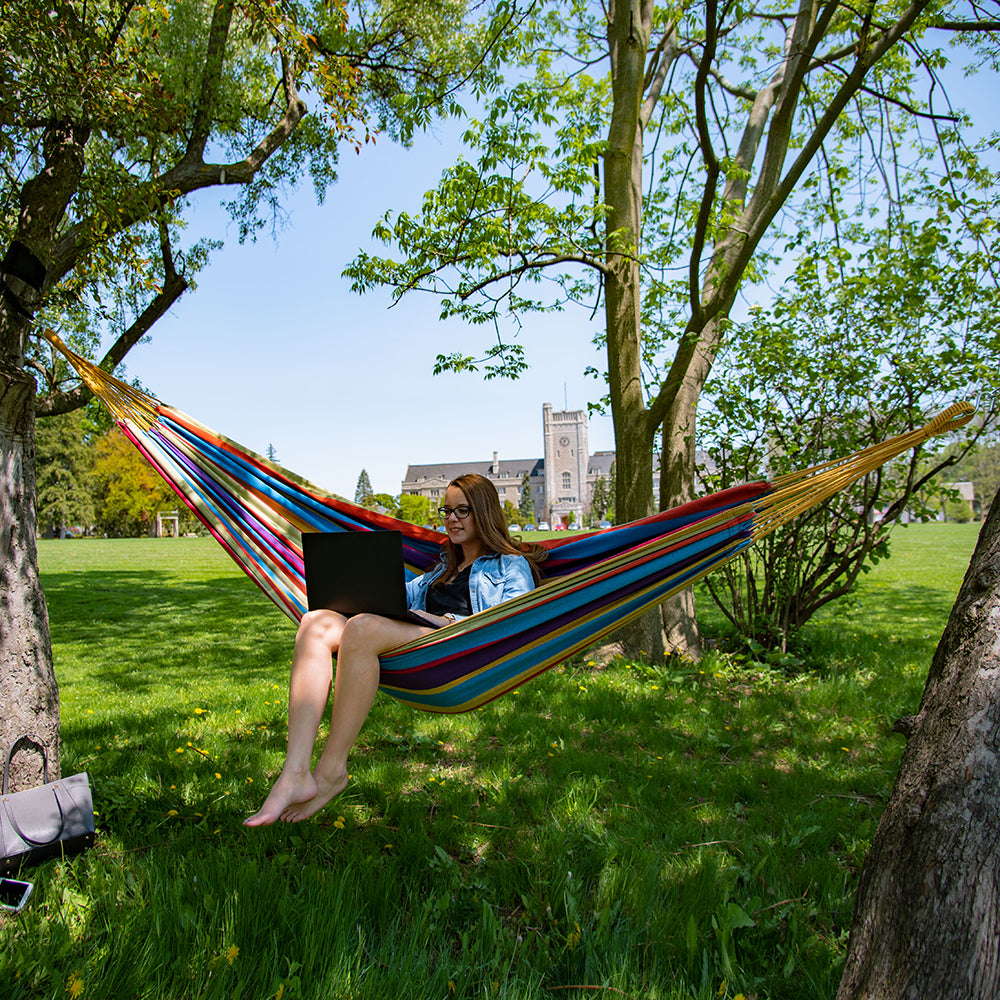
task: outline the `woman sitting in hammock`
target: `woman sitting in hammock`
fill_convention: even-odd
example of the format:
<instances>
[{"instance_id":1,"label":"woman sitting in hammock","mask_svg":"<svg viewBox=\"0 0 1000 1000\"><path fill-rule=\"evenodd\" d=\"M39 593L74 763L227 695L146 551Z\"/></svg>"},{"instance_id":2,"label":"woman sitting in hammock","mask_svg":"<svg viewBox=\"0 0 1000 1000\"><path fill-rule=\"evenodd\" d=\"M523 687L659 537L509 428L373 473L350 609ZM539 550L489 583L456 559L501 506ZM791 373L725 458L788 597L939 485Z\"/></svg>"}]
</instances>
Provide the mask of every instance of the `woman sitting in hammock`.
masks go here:
<instances>
[{"instance_id":1,"label":"woman sitting in hammock","mask_svg":"<svg viewBox=\"0 0 1000 1000\"><path fill-rule=\"evenodd\" d=\"M379 685L379 654L467 616L532 590L540 576L538 565L548 553L539 546L523 546L511 540L495 486L480 474L465 474L450 482L440 509L447 533L439 565L407 584L408 605L433 623L427 627L365 613L348 618L334 611L310 611L302 618L296 638L290 677L288 744L283 768L261 809L243 822L248 826L268 825L276 821L297 822L312 816L346 787L348 754L372 706ZM329 736L315 769L311 769L312 751L333 685L333 705ZM334 682L332 655L338 656Z\"/></svg>"}]
</instances>

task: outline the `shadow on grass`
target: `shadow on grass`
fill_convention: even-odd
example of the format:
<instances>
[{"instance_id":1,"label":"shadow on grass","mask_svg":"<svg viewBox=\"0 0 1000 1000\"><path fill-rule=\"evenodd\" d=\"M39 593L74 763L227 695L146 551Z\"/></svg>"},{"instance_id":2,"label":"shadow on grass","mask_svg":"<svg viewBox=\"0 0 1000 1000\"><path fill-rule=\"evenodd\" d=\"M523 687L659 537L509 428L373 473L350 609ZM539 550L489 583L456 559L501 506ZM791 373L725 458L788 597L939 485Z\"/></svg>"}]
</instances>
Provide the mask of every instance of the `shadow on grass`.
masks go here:
<instances>
[{"instance_id":1,"label":"shadow on grass","mask_svg":"<svg viewBox=\"0 0 1000 1000\"><path fill-rule=\"evenodd\" d=\"M243 684L271 679L275 664L285 663L295 631L281 614L262 600L259 592L244 577L181 581L166 573L128 570L93 573L50 573L44 578L54 641L62 656L78 660L83 676L130 692L152 691L166 683L175 683L179 693L193 678L227 680L235 675ZM114 650L114 658L101 660L102 649Z\"/></svg>"},{"instance_id":2,"label":"shadow on grass","mask_svg":"<svg viewBox=\"0 0 1000 1000\"><path fill-rule=\"evenodd\" d=\"M363 980L366 996L534 996L576 983L601 982L634 995L690 996L700 982L712 997L727 974L733 990L764 982L772 998L830 995L840 960L836 944L851 915L843 832L878 812L878 780L832 745L826 717L806 709L795 690L741 693L698 673L670 681L654 672L640 683L619 668L597 675L579 668L548 676L480 712L456 718L416 714L382 697L363 733L350 788L314 822L247 832L239 826L248 794L256 806L285 742L282 710L237 723L221 706L197 716L165 704L143 712L112 705L103 719L72 724L73 752L90 752L103 837L91 854L63 868L45 866L37 909L11 944L11 955L29 963L25 981L61 988L79 968L101 995L270 997L293 981L300 997L332 996ZM740 972L728 975L715 928L735 905L754 922L739 933ZM794 952L796 974L784 980L777 971ZM803 992L802 968L817 988Z\"/></svg>"},{"instance_id":3,"label":"shadow on grass","mask_svg":"<svg viewBox=\"0 0 1000 1000\"><path fill-rule=\"evenodd\" d=\"M532 996L575 983L596 982L637 995L716 996L720 982L774 999L830 995L838 974L864 832L877 820L895 762L856 735L883 710L818 680L758 687L699 672L615 665L599 673L576 664L549 674L478 712L455 717L420 714L381 696L360 738L348 789L313 822L246 832L239 822L259 805L282 759L286 732L284 690L293 632L242 577L183 582L164 573L131 571L48 574L46 581L68 712L64 767L91 772L102 835L92 853L68 865L43 865L37 906L8 940L8 959L26 962L25 983L53 995L81 968L94 995L274 997L282 983L298 982L297 995L323 997L348 992L364 978L366 996ZM719 928L734 919L733 905L750 919L721 942ZM842 642L861 644L865 629L851 622ZM739 972L728 972L732 940L738 940Z\"/></svg>"}]
</instances>

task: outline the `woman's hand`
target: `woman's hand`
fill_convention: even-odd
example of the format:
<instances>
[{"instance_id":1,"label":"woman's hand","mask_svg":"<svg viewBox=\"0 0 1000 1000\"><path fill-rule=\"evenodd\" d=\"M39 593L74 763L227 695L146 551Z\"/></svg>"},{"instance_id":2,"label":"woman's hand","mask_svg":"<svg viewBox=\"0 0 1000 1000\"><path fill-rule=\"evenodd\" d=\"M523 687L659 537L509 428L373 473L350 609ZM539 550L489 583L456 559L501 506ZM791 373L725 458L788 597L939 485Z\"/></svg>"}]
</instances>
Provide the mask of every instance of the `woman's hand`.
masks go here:
<instances>
[{"instance_id":1,"label":"woman's hand","mask_svg":"<svg viewBox=\"0 0 1000 1000\"><path fill-rule=\"evenodd\" d=\"M410 613L416 618L422 619L430 626L437 628L445 627L453 623L454 619L449 617L436 615L421 609L410 609Z\"/></svg>"}]
</instances>

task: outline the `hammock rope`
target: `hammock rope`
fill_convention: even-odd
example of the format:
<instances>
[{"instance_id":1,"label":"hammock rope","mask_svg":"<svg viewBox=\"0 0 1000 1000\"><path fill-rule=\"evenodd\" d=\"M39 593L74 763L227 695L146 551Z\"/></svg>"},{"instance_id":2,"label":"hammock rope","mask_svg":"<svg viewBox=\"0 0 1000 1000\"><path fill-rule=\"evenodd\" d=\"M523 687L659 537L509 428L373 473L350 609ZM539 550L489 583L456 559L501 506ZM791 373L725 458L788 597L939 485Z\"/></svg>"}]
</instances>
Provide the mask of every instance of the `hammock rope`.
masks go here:
<instances>
[{"instance_id":1,"label":"hammock rope","mask_svg":"<svg viewBox=\"0 0 1000 1000\"><path fill-rule=\"evenodd\" d=\"M960 401L923 426L844 458L824 462L796 473L733 487L625 525L541 542L549 551L543 583L531 592L395 648L381 658L381 689L418 710L451 713L473 710L579 652L729 560L789 520L927 438L957 429L973 417L974 406ZM321 489L106 372L67 347L53 331L43 331L45 338L62 353L116 420L119 427L236 562L286 615L296 622L306 610L301 545L302 531L401 530L407 578L422 573L438 561L442 535L359 506Z\"/></svg>"}]
</instances>

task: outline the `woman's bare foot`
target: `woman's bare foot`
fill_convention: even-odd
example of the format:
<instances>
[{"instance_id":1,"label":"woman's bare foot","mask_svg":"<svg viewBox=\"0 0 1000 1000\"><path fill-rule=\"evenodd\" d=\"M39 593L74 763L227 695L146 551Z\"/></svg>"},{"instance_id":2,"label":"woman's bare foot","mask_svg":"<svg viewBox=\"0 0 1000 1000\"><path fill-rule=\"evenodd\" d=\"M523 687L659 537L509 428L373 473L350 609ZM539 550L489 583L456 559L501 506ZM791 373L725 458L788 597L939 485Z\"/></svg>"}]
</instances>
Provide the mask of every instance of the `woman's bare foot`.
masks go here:
<instances>
[{"instance_id":1,"label":"woman's bare foot","mask_svg":"<svg viewBox=\"0 0 1000 1000\"><path fill-rule=\"evenodd\" d=\"M313 777L317 791L308 801L301 801L289 805L280 815L281 820L285 822L299 822L313 816L346 787L349 777L346 768L329 777L324 776L318 767Z\"/></svg>"},{"instance_id":2,"label":"woman's bare foot","mask_svg":"<svg viewBox=\"0 0 1000 1000\"><path fill-rule=\"evenodd\" d=\"M246 819L242 825L253 827L273 824L287 810L297 804L308 804L318 795L319 789L311 773L298 774L282 771L260 810Z\"/></svg>"}]
</instances>

